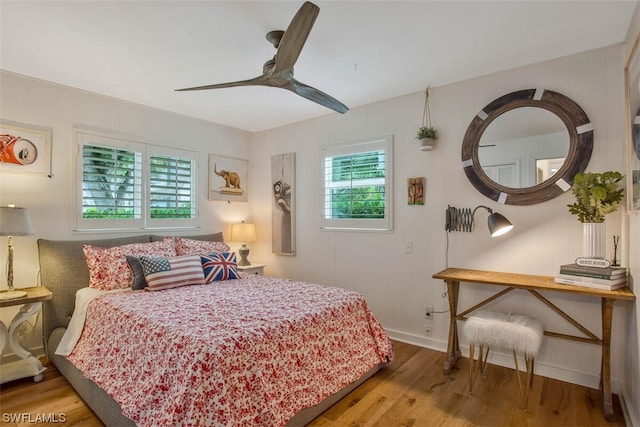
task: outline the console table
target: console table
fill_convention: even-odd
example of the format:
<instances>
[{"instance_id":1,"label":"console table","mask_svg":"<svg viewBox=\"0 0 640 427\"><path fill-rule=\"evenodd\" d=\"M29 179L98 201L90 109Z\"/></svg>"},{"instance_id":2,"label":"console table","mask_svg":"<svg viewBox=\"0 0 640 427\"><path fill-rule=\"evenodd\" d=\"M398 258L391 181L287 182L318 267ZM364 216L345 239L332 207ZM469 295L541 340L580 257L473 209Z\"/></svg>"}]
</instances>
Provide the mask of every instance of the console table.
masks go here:
<instances>
[{"instance_id":1,"label":"console table","mask_svg":"<svg viewBox=\"0 0 640 427\"><path fill-rule=\"evenodd\" d=\"M39 382L44 378L42 373L45 369L40 361L20 345L17 335L18 327L23 323L41 310L42 306L42 301L48 300L52 298L52 294L46 287L41 287L22 288L17 290L26 291L27 295L19 298L4 300L0 300L0 308L3 307L21 305L20 309L11 322L8 328L0 321L0 353L7 344L20 359L20 360L2 365L0 372L0 384L17 379L32 376L35 382Z\"/></svg>"},{"instance_id":2,"label":"console table","mask_svg":"<svg viewBox=\"0 0 640 427\"><path fill-rule=\"evenodd\" d=\"M444 365L444 371L447 375L461 355L459 345L457 326L457 320L465 320L468 314L516 289L524 289L530 293L583 333L587 337L575 336L547 331L543 332L547 336L595 344L602 346L600 385L605 418L613 422L613 412L610 371L610 345L613 308L615 300L634 300L635 296L628 287L621 288L610 291L556 283L553 277L455 268L449 268L433 275L433 278L441 279L446 282L451 315L448 341L447 354ZM539 291L562 292L597 297L601 299L602 333L602 339L598 337L543 296ZM506 288L466 310L458 314L458 297L461 282L503 286Z\"/></svg>"}]
</instances>

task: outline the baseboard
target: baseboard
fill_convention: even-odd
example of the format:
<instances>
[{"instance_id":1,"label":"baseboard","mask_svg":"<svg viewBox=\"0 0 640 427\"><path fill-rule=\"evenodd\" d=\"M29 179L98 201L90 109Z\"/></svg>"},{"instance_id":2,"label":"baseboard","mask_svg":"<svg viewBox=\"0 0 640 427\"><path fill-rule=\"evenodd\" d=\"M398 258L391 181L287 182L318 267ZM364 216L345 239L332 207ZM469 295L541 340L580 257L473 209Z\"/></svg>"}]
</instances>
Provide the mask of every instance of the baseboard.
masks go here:
<instances>
[{"instance_id":1,"label":"baseboard","mask_svg":"<svg viewBox=\"0 0 640 427\"><path fill-rule=\"evenodd\" d=\"M447 342L426 337L410 334L395 330L390 329L386 329L387 332L391 339L409 344L431 349L436 350L442 352L446 352L447 346Z\"/></svg>"},{"instance_id":2,"label":"baseboard","mask_svg":"<svg viewBox=\"0 0 640 427\"><path fill-rule=\"evenodd\" d=\"M625 425L630 426L640 426L640 414L638 413L638 409L628 405L625 393L622 392L618 394L624 419L625 421Z\"/></svg>"},{"instance_id":3,"label":"baseboard","mask_svg":"<svg viewBox=\"0 0 640 427\"><path fill-rule=\"evenodd\" d=\"M576 371L543 363L536 360L535 367L535 373L542 376L595 389L599 389L599 384L600 376ZM443 352L447 352L447 342L390 329L386 329L391 339L410 344ZM515 369L515 365L513 359L513 355L492 350L489 355L489 363L513 369ZM612 392L619 395L622 388L622 382L612 379L611 384ZM461 352L464 357L468 357L469 352L467 347L461 345Z\"/></svg>"}]
</instances>

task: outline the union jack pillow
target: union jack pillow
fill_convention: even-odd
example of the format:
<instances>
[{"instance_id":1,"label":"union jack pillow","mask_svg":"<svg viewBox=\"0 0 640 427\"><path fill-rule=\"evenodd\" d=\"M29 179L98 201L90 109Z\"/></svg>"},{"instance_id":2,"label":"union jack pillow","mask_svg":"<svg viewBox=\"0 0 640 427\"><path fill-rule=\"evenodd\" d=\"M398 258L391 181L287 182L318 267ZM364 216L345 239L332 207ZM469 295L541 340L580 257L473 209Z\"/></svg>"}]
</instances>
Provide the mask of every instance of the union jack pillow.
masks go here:
<instances>
[{"instance_id":1,"label":"union jack pillow","mask_svg":"<svg viewBox=\"0 0 640 427\"><path fill-rule=\"evenodd\" d=\"M215 281L219 281L239 278L235 252L227 252L223 253L211 253L206 255L202 254L200 256L205 278L205 283L211 283Z\"/></svg>"},{"instance_id":2,"label":"union jack pillow","mask_svg":"<svg viewBox=\"0 0 640 427\"><path fill-rule=\"evenodd\" d=\"M205 284L202 266L198 255L186 255L166 258L141 256L140 259L148 286L145 290L160 290L189 285Z\"/></svg>"}]
</instances>

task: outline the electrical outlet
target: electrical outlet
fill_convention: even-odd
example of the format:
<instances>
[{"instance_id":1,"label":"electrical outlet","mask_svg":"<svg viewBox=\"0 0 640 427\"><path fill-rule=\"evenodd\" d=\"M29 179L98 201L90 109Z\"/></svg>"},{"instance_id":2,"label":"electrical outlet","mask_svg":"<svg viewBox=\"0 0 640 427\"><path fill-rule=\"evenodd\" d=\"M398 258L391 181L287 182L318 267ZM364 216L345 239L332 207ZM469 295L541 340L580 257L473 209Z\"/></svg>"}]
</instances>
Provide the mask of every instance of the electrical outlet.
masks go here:
<instances>
[{"instance_id":1,"label":"electrical outlet","mask_svg":"<svg viewBox=\"0 0 640 427\"><path fill-rule=\"evenodd\" d=\"M433 307L431 306L426 305L424 308L424 313L425 319L432 320L433 318Z\"/></svg>"},{"instance_id":2,"label":"electrical outlet","mask_svg":"<svg viewBox=\"0 0 640 427\"><path fill-rule=\"evenodd\" d=\"M432 333L432 325L428 323L426 324L425 325L425 333L429 334Z\"/></svg>"},{"instance_id":3,"label":"electrical outlet","mask_svg":"<svg viewBox=\"0 0 640 427\"><path fill-rule=\"evenodd\" d=\"M413 251L413 245L411 241L409 241L405 243L405 253L407 254L411 254Z\"/></svg>"}]
</instances>

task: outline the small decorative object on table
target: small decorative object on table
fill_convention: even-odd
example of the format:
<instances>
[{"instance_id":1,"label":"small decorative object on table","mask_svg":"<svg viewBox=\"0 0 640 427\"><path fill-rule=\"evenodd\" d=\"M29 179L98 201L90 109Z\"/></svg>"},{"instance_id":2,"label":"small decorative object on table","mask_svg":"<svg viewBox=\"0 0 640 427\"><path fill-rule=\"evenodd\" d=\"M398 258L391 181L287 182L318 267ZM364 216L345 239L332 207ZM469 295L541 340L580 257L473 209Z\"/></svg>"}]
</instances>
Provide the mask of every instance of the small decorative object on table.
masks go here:
<instances>
[{"instance_id":1,"label":"small decorative object on table","mask_svg":"<svg viewBox=\"0 0 640 427\"><path fill-rule=\"evenodd\" d=\"M613 236L614 251L612 262L612 266L616 267L620 265L618 261L617 255L618 247L619 240L620 236L614 236L616 235Z\"/></svg>"},{"instance_id":2,"label":"small decorative object on table","mask_svg":"<svg viewBox=\"0 0 640 427\"><path fill-rule=\"evenodd\" d=\"M575 175L573 184L571 189L576 198L575 203L568 205L570 213L577 215L579 222L583 223L583 257L592 258L605 258L606 254L605 227L604 223L606 215L616 211L619 203L623 197L623 190L619 183L623 178L622 174L616 171L608 171L601 173L579 173Z\"/></svg>"}]
</instances>

